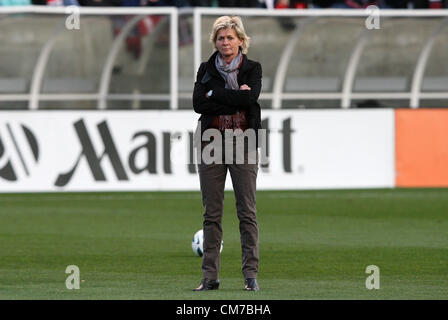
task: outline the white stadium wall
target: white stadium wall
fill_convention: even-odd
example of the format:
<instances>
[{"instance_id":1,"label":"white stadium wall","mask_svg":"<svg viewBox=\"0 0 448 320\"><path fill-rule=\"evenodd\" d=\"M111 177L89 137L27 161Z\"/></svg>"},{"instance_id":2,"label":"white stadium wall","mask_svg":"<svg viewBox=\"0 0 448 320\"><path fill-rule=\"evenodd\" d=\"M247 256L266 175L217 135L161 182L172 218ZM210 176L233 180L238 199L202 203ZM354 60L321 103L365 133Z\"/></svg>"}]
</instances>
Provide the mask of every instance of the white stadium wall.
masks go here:
<instances>
[{"instance_id":1,"label":"white stadium wall","mask_svg":"<svg viewBox=\"0 0 448 320\"><path fill-rule=\"evenodd\" d=\"M0 111L0 192L112 191L199 190L199 180L192 159L192 136L197 124L198 115L191 111L34 111ZM394 187L394 110L283 110L262 112L263 123L268 129L269 164L259 168L258 189L302 189ZM228 175L225 188L231 189L231 180Z\"/></svg>"}]
</instances>

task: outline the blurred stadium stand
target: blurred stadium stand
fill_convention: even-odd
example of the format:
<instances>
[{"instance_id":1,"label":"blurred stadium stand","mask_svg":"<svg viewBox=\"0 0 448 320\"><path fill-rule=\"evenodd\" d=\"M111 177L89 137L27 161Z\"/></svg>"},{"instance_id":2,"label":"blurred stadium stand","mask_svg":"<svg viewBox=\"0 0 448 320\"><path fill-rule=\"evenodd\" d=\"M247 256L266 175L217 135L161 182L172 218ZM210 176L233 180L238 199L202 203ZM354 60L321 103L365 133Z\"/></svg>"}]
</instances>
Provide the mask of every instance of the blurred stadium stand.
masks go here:
<instances>
[{"instance_id":1,"label":"blurred stadium stand","mask_svg":"<svg viewBox=\"0 0 448 320\"><path fill-rule=\"evenodd\" d=\"M410 107L416 80L417 65L423 68L423 76L418 87L418 107L448 107L448 66L445 61L448 50L447 10L437 10L438 16L412 16L412 12L421 12L426 10L406 10L410 16L381 17L379 30L366 30L364 16L287 16L296 10L286 10L283 16L249 14L250 9L238 9L245 22L246 31L252 38L249 57L263 64L263 89L260 102L263 108L333 108L367 106L376 106L391 107ZM106 92L106 109L171 109L170 46L170 25L169 14L149 14L151 8L146 8L140 19L121 40L118 35L132 19L133 14L82 14L80 30L66 30L65 25L67 16L61 7L58 13L42 12L22 11L8 11L0 6L0 109L29 109L34 92L38 94L37 99L39 109L96 109L99 105L101 87L108 58L113 62ZM191 109L191 97L195 73L195 49L193 39L195 24L192 7L179 10L177 19L179 28L177 91L179 109ZM200 54L203 61L213 51L207 37L217 13L201 7L200 24ZM232 13L231 8L220 9L221 14ZM292 24L292 29L281 22L287 18ZM349 99L344 99L344 92L348 92ZM350 79L350 67L355 69ZM116 55L111 54L116 46Z\"/></svg>"}]
</instances>

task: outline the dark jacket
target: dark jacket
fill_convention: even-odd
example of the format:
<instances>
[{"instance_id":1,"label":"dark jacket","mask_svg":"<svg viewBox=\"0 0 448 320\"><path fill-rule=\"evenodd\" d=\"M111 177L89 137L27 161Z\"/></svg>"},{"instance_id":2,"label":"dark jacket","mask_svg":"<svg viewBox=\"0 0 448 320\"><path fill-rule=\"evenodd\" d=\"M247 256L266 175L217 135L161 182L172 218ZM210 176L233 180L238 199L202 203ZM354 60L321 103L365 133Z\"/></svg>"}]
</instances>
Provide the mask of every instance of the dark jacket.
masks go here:
<instances>
[{"instance_id":1,"label":"dark jacket","mask_svg":"<svg viewBox=\"0 0 448 320\"><path fill-rule=\"evenodd\" d=\"M201 114L200 120L201 122L201 135L209 127L215 116L235 114L239 110L245 110L249 127L256 130L261 129L261 117L260 106L257 101L261 90L262 67L260 63L255 61L249 60L246 55L243 55L243 60L237 77L239 86L245 84L249 86L252 90L237 90L225 89L225 81L221 76L215 66L215 60L218 50L205 62L201 63L197 75L193 95L193 105L195 112ZM210 98L206 98L206 94L209 90L213 90L213 94Z\"/></svg>"}]
</instances>

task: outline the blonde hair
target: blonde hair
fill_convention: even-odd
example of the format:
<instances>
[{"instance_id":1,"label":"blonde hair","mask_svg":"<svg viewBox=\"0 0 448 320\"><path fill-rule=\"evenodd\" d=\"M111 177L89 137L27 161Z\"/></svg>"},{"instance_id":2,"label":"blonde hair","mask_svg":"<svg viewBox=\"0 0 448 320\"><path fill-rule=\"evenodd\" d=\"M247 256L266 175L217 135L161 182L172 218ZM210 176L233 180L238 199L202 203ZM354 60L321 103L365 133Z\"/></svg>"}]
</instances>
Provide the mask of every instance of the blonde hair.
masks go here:
<instances>
[{"instance_id":1,"label":"blonde hair","mask_svg":"<svg viewBox=\"0 0 448 320\"><path fill-rule=\"evenodd\" d=\"M243 42L240 48L243 54L247 54L249 46L250 41L250 37L246 35L244 28L241 18L238 16L221 16L214 21L212 32L210 35L210 41L215 51L217 50L216 45L216 41L219 30L224 29L234 29L239 39L243 41Z\"/></svg>"}]
</instances>

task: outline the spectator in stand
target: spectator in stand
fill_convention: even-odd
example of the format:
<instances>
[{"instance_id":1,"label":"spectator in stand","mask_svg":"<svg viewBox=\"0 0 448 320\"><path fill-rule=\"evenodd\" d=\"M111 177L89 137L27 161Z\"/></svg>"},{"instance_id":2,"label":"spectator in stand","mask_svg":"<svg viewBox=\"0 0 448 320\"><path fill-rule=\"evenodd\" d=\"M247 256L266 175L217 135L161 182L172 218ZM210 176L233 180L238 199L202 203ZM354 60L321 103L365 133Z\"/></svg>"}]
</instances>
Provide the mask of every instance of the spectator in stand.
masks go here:
<instances>
[{"instance_id":1,"label":"spectator in stand","mask_svg":"<svg viewBox=\"0 0 448 320\"><path fill-rule=\"evenodd\" d=\"M254 8L261 7L261 3L257 0L218 0L218 6L221 7L247 7Z\"/></svg>"},{"instance_id":2,"label":"spectator in stand","mask_svg":"<svg viewBox=\"0 0 448 320\"><path fill-rule=\"evenodd\" d=\"M366 8L371 5L377 6L378 8L387 9L391 8L389 4L386 1L388 0L312 0L312 8L324 8L347 9L362 9Z\"/></svg>"},{"instance_id":3,"label":"spectator in stand","mask_svg":"<svg viewBox=\"0 0 448 320\"><path fill-rule=\"evenodd\" d=\"M273 9L271 8L280 9L304 9L308 7L307 0L276 0L272 1L266 0L265 2L268 9ZM285 31L291 31L296 28L296 24L293 18L289 17L278 17L277 20L281 26Z\"/></svg>"},{"instance_id":4,"label":"spectator in stand","mask_svg":"<svg viewBox=\"0 0 448 320\"><path fill-rule=\"evenodd\" d=\"M217 0L190 0L191 5L194 7L216 7L217 5Z\"/></svg>"},{"instance_id":5,"label":"spectator in stand","mask_svg":"<svg viewBox=\"0 0 448 320\"><path fill-rule=\"evenodd\" d=\"M148 6L165 6L184 7L190 7L191 5L190 1L188 0L144 0L146 4L143 5Z\"/></svg>"},{"instance_id":6,"label":"spectator in stand","mask_svg":"<svg viewBox=\"0 0 448 320\"><path fill-rule=\"evenodd\" d=\"M331 8L350 9L359 9L366 8L371 5L374 5L380 7L377 1L373 0L335 0L335 1L331 7Z\"/></svg>"},{"instance_id":7,"label":"spectator in stand","mask_svg":"<svg viewBox=\"0 0 448 320\"><path fill-rule=\"evenodd\" d=\"M370 5L375 5L381 9L409 9L413 8L418 9L425 9L423 8L435 9L448 8L448 0L308 0L311 1L310 7L315 8L345 8L349 9L351 8L360 9L368 7Z\"/></svg>"},{"instance_id":8,"label":"spectator in stand","mask_svg":"<svg viewBox=\"0 0 448 320\"><path fill-rule=\"evenodd\" d=\"M78 0L80 5L83 6L101 6L106 7L121 6L122 4L122 0Z\"/></svg>"},{"instance_id":9,"label":"spectator in stand","mask_svg":"<svg viewBox=\"0 0 448 320\"><path fill-rule=\"evenodd\" d=\"M80 5L78 1L79 0L46 0L46 3L43 3L49 6L78 6Z\"/></svg>"},{"instance_id":10,"label":"spectator in stand","mask_svg":"<svg viewBox=\"0 0 448 320\"><path fill-rule=\"evenodd\" d=\"M389 7L387 8L396 9L405 9L409 8L409 4L412 3L412 0L385 0L385 4Z\"/></svg>"},{"instance_id":11,"label":"spectator in stand","mask_svg":"<svg viewBox=\"0 0 448 320\"><path fill-rule=\"evenodd\" d=\"M308 6L308 0L278 0L274 2L274 5L276 9L306 9Z\"/></svg>"},{"instance_id":12,"label":"spectator in stand","mask_svg":"<svg viewBox=\"0 0 448 320\"><path fill-rule=\"evenodd\" d=\"M274 9L274 4L275 0L259 0L260 6L260 7L270 9Z\"/></svg>"},{"instance_id":13,"label":"spectator in stand","mask_svg":"<svg viewBox=\"0 0 448 320\"><path fill-rule=\"evenodd\" d=\"M32 0L31 3L33 5L39 5L58 6L69 6L73 5L78 6L80 5L78 1L79 0Z\"/></svg>"},{"instance_id":14,"label":"spectator in stand","mask_svg":"<svg viewBox=\"0 0 448 320\"><path fill-rule=\"evenodd\" d=\"M435 9L448 8L448 0L411 0L412 6L413 8L418 9L426 9L424 8Z\"/></svg>"},{"instance_id":15,"label":"spectator in stand","mask_svg":"<svg viewBox=\"0 0 448 320\"><path fill-rule=\"evenodd\" d=\"M182 46L189 45L193 43L192 32L189 22L185 16L181 15L179 17L179 21L178 25L179 29L179 45ZM192 7L192 1L188 0L146 0L149 6L172 6L180 8L185 7ZM153 17L149 17L150 19L155 18ZM203 0L201 3L205 3ZM155 23L158 23L158 19Z\"/></svg>"},{"instance_id":16,"label":"spectator in stand","mask_svg":"<svg viewBox=\"0 0 448 320\"><path fill-rule=\"evenodd\" d=\"M335 0L311 0L311 5L310 7L318 9L319 8L329 8L334 4Z\"/></svg>"},{"instance_id":17,"label":"spectator in stand","mask_svg":"<svg viewBox=\"0 0 448 320\"><path fill-rule=\"evenodd\" d=\"M153 31L157 24L160 22L161 16L150 15L143 18L138 22L136 26L126 38L126 49L133 54L135 59L139 59L142 52L142 38L146 36ZM141 6L154 7L175 6L176 7L189 7L191 5L189 0L119 0L117 4L126 7L137 7ZM186 21L181 15L179 18L179 37L180 45L191 44L192 42L191 30L187 20ZM120 16L116 17L112 17L114 29L114 34L117 35L123 27L132 17L130 16ZM87 0L91 2L96 0Z\"/></svg>"}]
</instances>

